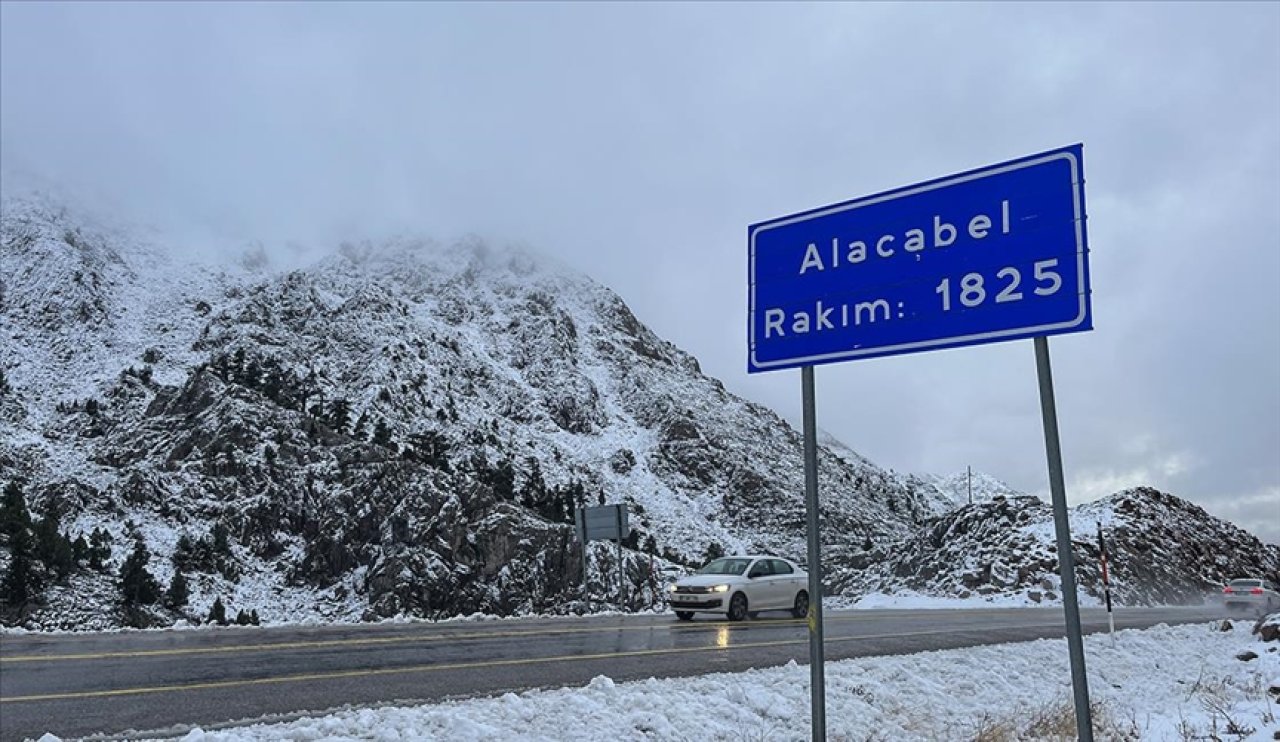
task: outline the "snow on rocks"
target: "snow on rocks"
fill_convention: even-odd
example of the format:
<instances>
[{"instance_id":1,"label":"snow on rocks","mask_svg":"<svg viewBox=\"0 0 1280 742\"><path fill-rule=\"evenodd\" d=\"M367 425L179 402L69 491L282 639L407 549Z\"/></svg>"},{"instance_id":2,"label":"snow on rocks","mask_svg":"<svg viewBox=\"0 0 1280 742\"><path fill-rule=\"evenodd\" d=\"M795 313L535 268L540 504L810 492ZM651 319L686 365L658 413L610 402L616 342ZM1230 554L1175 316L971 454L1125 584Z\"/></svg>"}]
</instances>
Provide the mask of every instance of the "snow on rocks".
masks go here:
<instances>
[{"instance_id":1,"label":"snow on rocks","mask_svg":"<svg viewBox=\"0 0 1280 742\"><path fill-rule=\"evenodd\" d=\"M908 605L914 595L996 602L1016 605L1055 604L1061 601L1055 528L1051 508L1036 498L995 496L990 501L970 504L929 522L914 536L832 564L831 577L838 594L855 599L864 596L883 603L876 595L901 596ZM1280 549L1178 497L1150 488L1135 488L1069 510L1080 605L1100 605L1102 592L1100 563L1095 530L1100 523L1108 543L1113 596L1119 605L1198 604L1219 596L1222 584L1241 575L1280 576Z\"/></svg>"},{"instance_id":2,"label":"snow on rocks","mask_svg":"<svg viewBox=\"0 0 1280 742\"><path fill-rule=\"evenodd\" d=\"M1259 637L1261 641L1265 642L1280 641L1280 613L1273 613L1261 618L1253 627L1252 632Z\"/></svg>"},{"instance_id":3,"label":"snow on rocks","mask_svg":"<svg viewBox=\"0 0 1280 742\"><path fill-rule=\"evenodd\" d=\"M5 370L13 393L0 396L0 483L21 479L34 516L57 510L72 533L105 528L116 551L98 575L72 574L70 592L95 596L82 607L118 626L117 613L92 588L115 571L134 538L145 542L162 585L178 567L189 581L190 604L157 621L202 620L215 599L258 612L267 623L313 616L320 620L375 620L400 615L436 618L478 612L501 614L566 612L580 592L581 557L567 503L627 502L638 538L622 557L633 610L659 603L652 567L696 566L708 551L770 551L794 557L804 553L803 470L798 434L771 411L728 393L720 382L701 374L696 359L655 335L607 287L515 248L492 248L476 238L445 246L411 238L355 245L298 270L274 271L257 259L252 269L193 269L165 258L163 236L93 228L74 208L6 195L0 227L0 282L16 287L0 308L0 357L24 359ZM828 543L902 538L927 515L927 489L863 461L855 468L826 448L821 463ZM24 627L67 628L82 620L49 600ZM200 551L177 567L177 542L211 540L215 524L229 537L216 555ZM618 594L606 563L592 559L592 595Z\"/></svg>"}]
</instances>

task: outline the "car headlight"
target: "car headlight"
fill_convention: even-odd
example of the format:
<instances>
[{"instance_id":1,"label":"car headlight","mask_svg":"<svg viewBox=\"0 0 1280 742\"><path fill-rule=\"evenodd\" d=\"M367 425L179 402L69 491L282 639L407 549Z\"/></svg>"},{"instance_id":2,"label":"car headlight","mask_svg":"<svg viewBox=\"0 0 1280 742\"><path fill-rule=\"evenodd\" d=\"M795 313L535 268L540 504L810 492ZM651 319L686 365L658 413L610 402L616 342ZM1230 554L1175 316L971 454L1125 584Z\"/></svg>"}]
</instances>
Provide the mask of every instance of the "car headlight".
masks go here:
<instances>
[{"instance_id":1,"label":"car headlight","mask_svg":"<svg viewBox=\"0 0 1280 742\"><path fill-rule=\"evenodd\" d=\"M729 585L725 585L717 585L711 588L712 592L721 593L727 592L729 589Z\"/></svg>"},{"instance_id":2,"label":"car headlight","mask_svg":"<svg viewBox=\"0 0 1280 742\"><path fill-rule=\"evenodd\" d=\"M667 587L668 592L669 592L673 593L677 591L677 585L673 584L672 584Z\"/></svg>"}]
</instances>

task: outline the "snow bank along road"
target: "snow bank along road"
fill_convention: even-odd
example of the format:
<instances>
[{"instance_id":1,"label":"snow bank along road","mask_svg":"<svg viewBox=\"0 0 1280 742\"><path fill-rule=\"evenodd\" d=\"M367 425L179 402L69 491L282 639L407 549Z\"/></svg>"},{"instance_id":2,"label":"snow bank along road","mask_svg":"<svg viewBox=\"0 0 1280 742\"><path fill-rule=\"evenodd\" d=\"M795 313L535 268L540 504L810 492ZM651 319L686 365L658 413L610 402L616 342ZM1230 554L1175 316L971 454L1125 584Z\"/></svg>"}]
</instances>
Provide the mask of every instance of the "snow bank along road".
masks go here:
<instances>
[{"instance_id":1,"label":"snow bank along road","mask_svg":"<svg viewBox=\"0 0 1280 742\"><path fill-rule=\"evenodd\" d=\"M603 673L616 680L696 675L808 661L805 621L766 617L736 624L704 619L686 623L661 615L501 621L223 629L71 635L4 635L0 641L0 736L9 741L51 732L62 737L198 725L209 726L236 719L395 701L405 702L584 683ZM894 654L1063 636L1063 617L1060 609L873 610L829 612L825 619L827 659ZM1212 608L1142 608L1117 611L1118 628L1202 621L1215 617ZM1100 631L1107 625L1104 611L1083 610L1086 631Z\"/></svg>"}]
</instances>

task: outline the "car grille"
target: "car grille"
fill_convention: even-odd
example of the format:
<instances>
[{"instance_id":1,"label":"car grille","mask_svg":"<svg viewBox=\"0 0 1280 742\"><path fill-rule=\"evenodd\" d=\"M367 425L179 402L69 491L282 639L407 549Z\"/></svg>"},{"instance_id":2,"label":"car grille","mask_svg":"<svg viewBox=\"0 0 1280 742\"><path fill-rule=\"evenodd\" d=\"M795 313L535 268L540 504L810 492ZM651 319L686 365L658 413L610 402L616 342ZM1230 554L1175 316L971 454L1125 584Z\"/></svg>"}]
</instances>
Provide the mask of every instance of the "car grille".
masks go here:
<instances>
[{"instance_id":1,"label":"car grille","mask_svg":"<svg viewBox=\"0 0 1280 742\"><path fill-rule=\"evenodd\" d=\"M675 590L676 593L691 594L705 594L712 593L713 591L711 586L677 586Z\"/></svg>"}]
</instances>

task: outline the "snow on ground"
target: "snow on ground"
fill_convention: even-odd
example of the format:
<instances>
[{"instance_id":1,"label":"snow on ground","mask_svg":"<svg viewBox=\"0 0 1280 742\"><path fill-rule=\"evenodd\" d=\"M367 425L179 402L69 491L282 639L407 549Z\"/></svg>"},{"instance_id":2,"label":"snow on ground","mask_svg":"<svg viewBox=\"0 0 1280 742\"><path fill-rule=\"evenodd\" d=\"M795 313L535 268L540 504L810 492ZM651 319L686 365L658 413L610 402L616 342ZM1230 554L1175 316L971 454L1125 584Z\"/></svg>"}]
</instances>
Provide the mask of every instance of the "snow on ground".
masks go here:
<instances>
[{"instance_id":1,"label":"snow on ground","mask_svg":"<svg viewBox=\"0 0 1280 742\"><path fill-rule=\"evenodd\" d=\"M600 740L742 739L799 740L809 739L809 667L793 663L783 667L689 678L618 683L600 675L584 687L533 691L419 706L353 709L281 723L257 724L217 730L192 729L181 738L187 742L218 742L234 740ZM832 662L826 667L828 735L832 740L1073 739L1071 689L1065 640L1041 641ZM1087 664L1099 738L1154 740L1213 739L1270 740L1280 728L1280 642L1263 643L1250 634L1251 625L1243 621L1226 630L1214 623L1119 631L1115 647L1105 634L1086 637Z\"/></svg>"},{"instance_id":2,"label":"snow on ground","mask_svg":"<svg viewBox=\"0 0 1280 742\"><path fill-rule=\"evenodd\" d=\"M873 609L953 609L972 608L976 609L1036 607L1041 604L1034 603L1023 595L1001 595L981 596L975 595L965 599L950 597L939 597L908 590L904 590L894 594L878 593L871 593L856 599L823 598L823 607L840 608ZM1086 599L1090 596L1078 595L1078 601L1082 607L1086 605Z\"/></svg>"},{"instance_id":3,"label":"snow on ground","mask_svg":"<svg viewBox=\"0 0 1280 742\"><path fill-rule=\"evenodd\" d=\"M857 598L823 597L823 607L834 609L955 609L1028 608L1055 606L1063 604L1060 597L1053 599L1043 598L1039 602L1031 600L1025 593L1008 594L974 595L968 598L940 597L905 589L894 593L870 593ZM1104 605L1103 600L1077 589L1077 604L1083 608L1098 608ZM1061 590L1055 581L1054 590Z\"/></svg>"}]
</instances>

